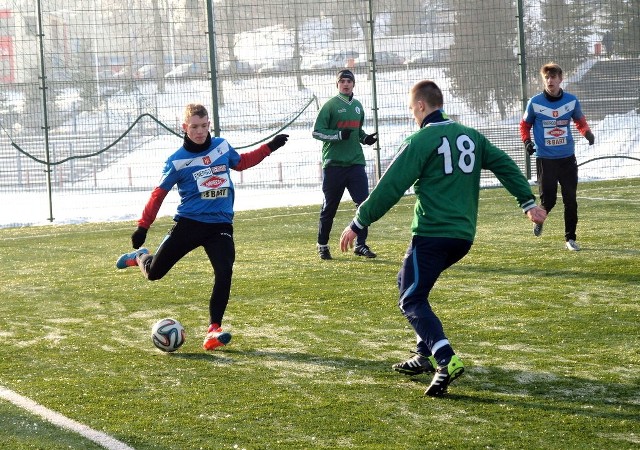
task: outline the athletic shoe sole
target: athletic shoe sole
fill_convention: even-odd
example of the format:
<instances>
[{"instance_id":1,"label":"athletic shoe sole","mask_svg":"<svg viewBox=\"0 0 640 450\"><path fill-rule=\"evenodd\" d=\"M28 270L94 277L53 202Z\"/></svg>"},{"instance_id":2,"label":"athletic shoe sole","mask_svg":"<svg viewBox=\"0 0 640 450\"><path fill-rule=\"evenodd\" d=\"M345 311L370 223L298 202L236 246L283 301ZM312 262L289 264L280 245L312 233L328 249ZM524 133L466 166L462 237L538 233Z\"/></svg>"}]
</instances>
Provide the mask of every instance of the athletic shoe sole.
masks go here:
<instances>
[{"instance_id":1,"label":"athletic shoe sole","mask_svg":"<svg viewBox=\"0 0 640 450\"><path fill-rule=\"evenodd\" d=\"M232 335L227 332L213 332L217 335L209 337L208 334L203 344L203 347L205 350L212 351L219 347L227 345L231 341Z\"/></svg>"}]
</instances>

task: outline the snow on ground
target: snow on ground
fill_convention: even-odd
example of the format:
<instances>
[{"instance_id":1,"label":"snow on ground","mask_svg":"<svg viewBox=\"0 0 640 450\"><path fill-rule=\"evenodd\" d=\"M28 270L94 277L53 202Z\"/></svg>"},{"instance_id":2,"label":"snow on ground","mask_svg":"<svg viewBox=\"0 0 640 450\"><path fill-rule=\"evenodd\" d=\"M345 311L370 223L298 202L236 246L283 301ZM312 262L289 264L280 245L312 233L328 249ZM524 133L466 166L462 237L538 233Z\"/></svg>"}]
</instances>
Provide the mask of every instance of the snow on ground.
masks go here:
<instances>
[{"instance_id":1,"label":"snow on ground","mask_svg":"<svg viewBox=\"0 0 640 450\"><path fill-rule=\"evenodd\" d=\"M133 221L138 219L153 187L159 178L164 160L180 143L178 138L165 136L149 143L143 148L114 164L108 169L98 175L97 182L115 179L135 166L136 176L133 180L135 192L111 192L107 189L97 192L83 193L53 192L50 200L46 192L0 193L0 228L36 225L115 221ZM580 167L579 172L581 181L640 177L640 115L631 112L623 115L613 115L592 126L596 139L596 144L590 147L582 137L577 137L576 153ZM233 175L237 185L235 211L299 205L322 205L322 194L320 188L293 187L284 189L248 189L238 185L239 175ZM304 170L311 177L319 177L320 167L307 161L302 169L294 163L300 163L300 155L290 150L286 146L261 164L244 172L249 179L251 170L258 170L262 165L273 170L273 165L282 162L284 167L294 167L296 171ZM293 130L291 140L298 140L319 160L319 144L313 143L308 130ZM173 215L179 200L175 188L165 200L158 217ZM384 138L394 146L399 145L408 127L404 124L395 129L387 128ZM365 149L365 153L371 158L371 150ZM599 159L607 156L616 158L608 159ZM350 198L346 193L344 199Z\"/></svg>"}]
</instances>

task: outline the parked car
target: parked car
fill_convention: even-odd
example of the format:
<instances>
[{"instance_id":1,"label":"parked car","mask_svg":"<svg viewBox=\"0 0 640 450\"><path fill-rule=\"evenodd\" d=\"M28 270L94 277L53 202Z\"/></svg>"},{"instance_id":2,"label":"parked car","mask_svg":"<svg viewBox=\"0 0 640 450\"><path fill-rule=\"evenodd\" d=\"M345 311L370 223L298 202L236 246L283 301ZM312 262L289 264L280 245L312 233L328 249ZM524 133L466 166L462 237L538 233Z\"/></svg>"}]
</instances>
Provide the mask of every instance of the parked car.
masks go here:
<instances>
[{"instance_id":1,"label":"parked car","mask_svg":"<svg viewBox=\"0 0 640 450\"><path fill-rule=\"evenodd\" d=\"M101 67L97 75L98 80L101 81L108 81L114 78L114 76L123 68L119 67L111 67L107 66L105 67Z\"/></svg>"},{"instance_id":2,"label":"parked car","mask_svg":"<svg viewBox=\"0 0 640 450\"><path fill-rule=\"evenodd\" d=\"M201 62L197 63L185 63L175 66L172 70L165 74L165 78L173 79L178 78L194 77L206 75L208 72L208 63Z\"/></svg>"},{"instance_id":3,"label":"parked car","mask_svg":"<svg viewBox=\"0 0 640 450\"><path fill-rule=\"evenodd\" d=\"M176 66L163 77L168 78L180 78L188 76L191 69L192 63L184 63Z\"/></svg>"},{"instance_id":4,"label":"parked car","mask_svg":"<svg viewBox=\"0 0 640 450\"><path fill-rule=\"evenodd\" d=\"M449 60L449 49L434 49L420 52L414 55L405 61L405 65L410 68L412 67L425 66L446 62Z\"/></svg>"},{"instance_id":5,"label":"parked car","mask_svg":"<svg viewBox=\"0 0 640 450\"><path fill-rule=\"evenodd\" d=\"M129 67L130 66L124 66L124 67L117 71L112 74L111 79L113 80L122 80L131 78L131 71Z\"/></svg>"},{"instance_id":6,"label":"parked car","mask_svg":"<svg viewBox=\"0 0 640 450\"><path fill-rule=\"evenodd\" d=\"M0 115L18 114L23 112L24 102L24 97L15 92L0 92Z\"/></svg>"},{"instance_id":7,"label":"parked car","mask_svg":"<svg viewBox=\"0 0 640 450\"><path fill-rule=\"evenodd\" d=\"M375 58L376 66L402 66L405 62L405 58L398 54L393 52L387 51L381 51L375 53ZM360 68L365 68L369 66L370 62L364 54L363 57L359 58L355 60L355 67Z\"/></svg>"},{"instance_id":8,"label":"parked car","mask_svg":"<svg viewBox=\"0 0 640 450\"><path fill-rule=\"evenodd\" d=\"M150 64L146 64L137 69L134 74L134 77L138 79L150 79L157 78L159 73L158 68L154 65Z\"/></svg>"},{"instance_id":9,"label":"parked car","mask_svg":"<svg viewBox=\"0 0 640 450\"><path fill-rule=\"evenodd\" d=\"M49 81L54 82L68 82L77 80L81 79L81 75L79 71L75 69L71 69L63 67L54 67L49 70L48 77Z\"/></svg>"},{"instance_id":10,"label":"parked car","mask_svg":"<svg viewBox=\"0 0 640 450\"><path fill-rule=\"evenodd\" d=\"M404 62L407 67L414 67L419 66L428 65L434 62L434 54L433 50L426 50L428 51L423 51L413 55Z\"/></svg>"},{"instance_id":11,"label":"parked car","mask_svg":"<svg viewBox=\"0 0 640 450\"><path fill-rule=\"evenodd\" d=\"M226 75L247 74L255 73L262 67L263 63L256 63L244 60L235 60L234 65L229 61L225 61L220 64L218 73Z\"/></svg>"},{"instance_id":12,"label":"parked car","mask_svg":"<svg viewBox=\"0 0 640 450\"><path fill-rule=\"evenodd\" d=\"M319 69L336 69L348 67L354 67L355 61L359 57L359 52L352 50L325 50L303 59L301 66L302 69L310 70Z\"/></svg>"},{"instance_id":13,"label":"parked car","mask_svg":"<svg viewBox=\"0 0 640 450\"><path fill-rule=\"evenodd\" d=\"M258 73L288 72L296 69L295 61L293 57L285 58L271 60L268 61L258 69Z\"/></svg>"}]
</instances>

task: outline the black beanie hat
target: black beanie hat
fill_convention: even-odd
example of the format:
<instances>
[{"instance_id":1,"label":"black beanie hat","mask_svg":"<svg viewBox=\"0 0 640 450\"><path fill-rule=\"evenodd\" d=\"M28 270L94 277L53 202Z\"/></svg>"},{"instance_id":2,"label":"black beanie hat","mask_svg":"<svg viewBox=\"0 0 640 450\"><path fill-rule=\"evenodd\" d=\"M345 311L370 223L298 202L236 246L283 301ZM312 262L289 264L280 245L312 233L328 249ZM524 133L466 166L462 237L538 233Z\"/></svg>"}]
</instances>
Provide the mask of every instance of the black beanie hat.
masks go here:
<instances>
[{"instance_id":1,"label":"black beanie hat","mask_svg":"<svg viewBox=\"0 0 640 450\"><path fill-rule=\"evenodd\" d=\"M342 69L344 70L339 71L336 78L336 83L338 83L342 78L346 78L352 80L355 84L355 77L353 73L349 70L347 69Z\"/></svg>"}]
</instances>

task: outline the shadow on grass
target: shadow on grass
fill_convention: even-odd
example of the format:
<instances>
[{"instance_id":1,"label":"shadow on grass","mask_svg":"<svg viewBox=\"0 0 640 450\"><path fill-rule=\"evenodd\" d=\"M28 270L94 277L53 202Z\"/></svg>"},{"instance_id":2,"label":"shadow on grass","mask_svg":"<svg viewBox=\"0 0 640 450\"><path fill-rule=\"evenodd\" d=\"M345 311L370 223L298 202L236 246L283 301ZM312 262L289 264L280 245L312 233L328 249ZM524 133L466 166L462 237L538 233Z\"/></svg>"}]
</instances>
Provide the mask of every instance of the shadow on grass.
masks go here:
<instances>
[{"instance_id":1,"label":"shadow on grass","mask_svg":"<svg viewBox=\"0 0 640 450\"><path fill-rule=\"evenodd\" d=\"M226 348L223 350L218 350L211 352L177 352L169 354L167 356L181 359L207 361L225 364L232 364L239 361L239 358L245 358L245 362L249 363L252 359L271 360L279 362L283 361L307 365L324 366L330 369L359 370L365 370L373 372L377 372L381 370L381 361L320 355L316 355L300 352L291 352L273 351L249 348L245 349L236 349ZM390 365L385 367L385 371L390 370Z\"/></svg>"},{"instance_id":2,"label":"shadow on grass","mask_svg":"<svg viewBox=\"0 0 640 450\"><path fill-rule=\"evenodd\" d=\"M503 266L490 266L474 264L461 264L459 268L463 268L467 272L497 275L501 277L515 276L534 277L552 279L557 279L564 283L569 279L594 279L604 281L613 281L625 283L637 283L638 279L636 274L609 273L589 271L578 266L573 269L561 269L555 268L547 270L542 270L538 268L510 268Z\"/></svg>"},{"instance_id":3,"label":"shadow on grass","mask_svg":"<svg viewBox=\"0 0 640 450\"><path fill-rule=\"evenodd\" d=\"M627 421L631 423L638 423L640 415L637 387L640 380L631 381L627 384L613 383L559 374L514 370L483 366L468 367L464 375L452 384L447 395L442 400L493 405L508 404L520 408L545 411L551 410L568 414ZM303 365L322 366L332 370L342 370L366 376L380 376L389 379L421 385L425 390L433 378L431 373L414 376L407 376L394 372L391 368L392 361L381 361L331 355L321 355L302 352L288 352L257 349L226 349L222 351L210 352L174 353L172 357L193 360L212 361L218 364L231 365L240 357L278 362L284 361L301 364L301 369ZM397 385L394 380L389 387Z\"/></svg>"},{"instance_id":4,"label":"shadow on grass","mask_svg":"<svg viewBox=\"0 0 640 450\"><path fill-rule=\"evenodd\" d=\"M567 414L627 421L638 424L640 420L640 407L637 390L638 380L626 384L605 382L577 377L503 369L494 367L475 366L467 369L464 375L452 383L445 397L446 400L495 405L511 405L515 407L536 410L555 411ZM425 390L431 381L431 373L407 378L411 382L424 385Z\"/></svg>"},{"instance_id":5,"label":"shadow on grass","mask_svg":"<svg viewBox=\"0 0 640 450\"><path fill-rule=\"evenodd\" d=\"M234 360L225 354L232 353L239 353L236 351L231 351L227 350L223 351L206 352L203 350L200 352L176 352L168 354L169 357L177 358L181 359L198 361L214 361L217 363L228 364L232 364Z\"/></svg>"},{"instance_id":6,"label":"shadow on grass","mask_svg":"<svg viewBox=\"0 0 640 450\"><path fill-rule=\"evenodd\" d=\"M231 364L238 361L236 357L246 357L247 361L253 358L267 358L277 361L297 362L301 364L308 364L328 367L333 368L357 369L368 368L374 371L380 369L380 362L368 360L351 358L337 357L329 357L321 355L314 355L306 353L274 351L251 349L225 348L224 350L193 352L183 352L179 351L172 353L166 353L167 357L198 361L213 361L217 363L222 363Z\"/></svg>"},{"instance_id":7,"label":"shadow on grass","mask_svg":"<svg viewBox=\"0 0 640 450\"><path fill-rule=\"evenodd\" d=\"M322 355L299 352L285 352L279 351L257 350L256 349L236 353L241 354L245 354L252 357L257 357L263 359L270 359L276 361L284 361L298 363L308 365L323 366L329 369L360 370L365 369L374 372L381 371L380 361L353 358L336 355Z\"/></svg>"}]
</instances>

